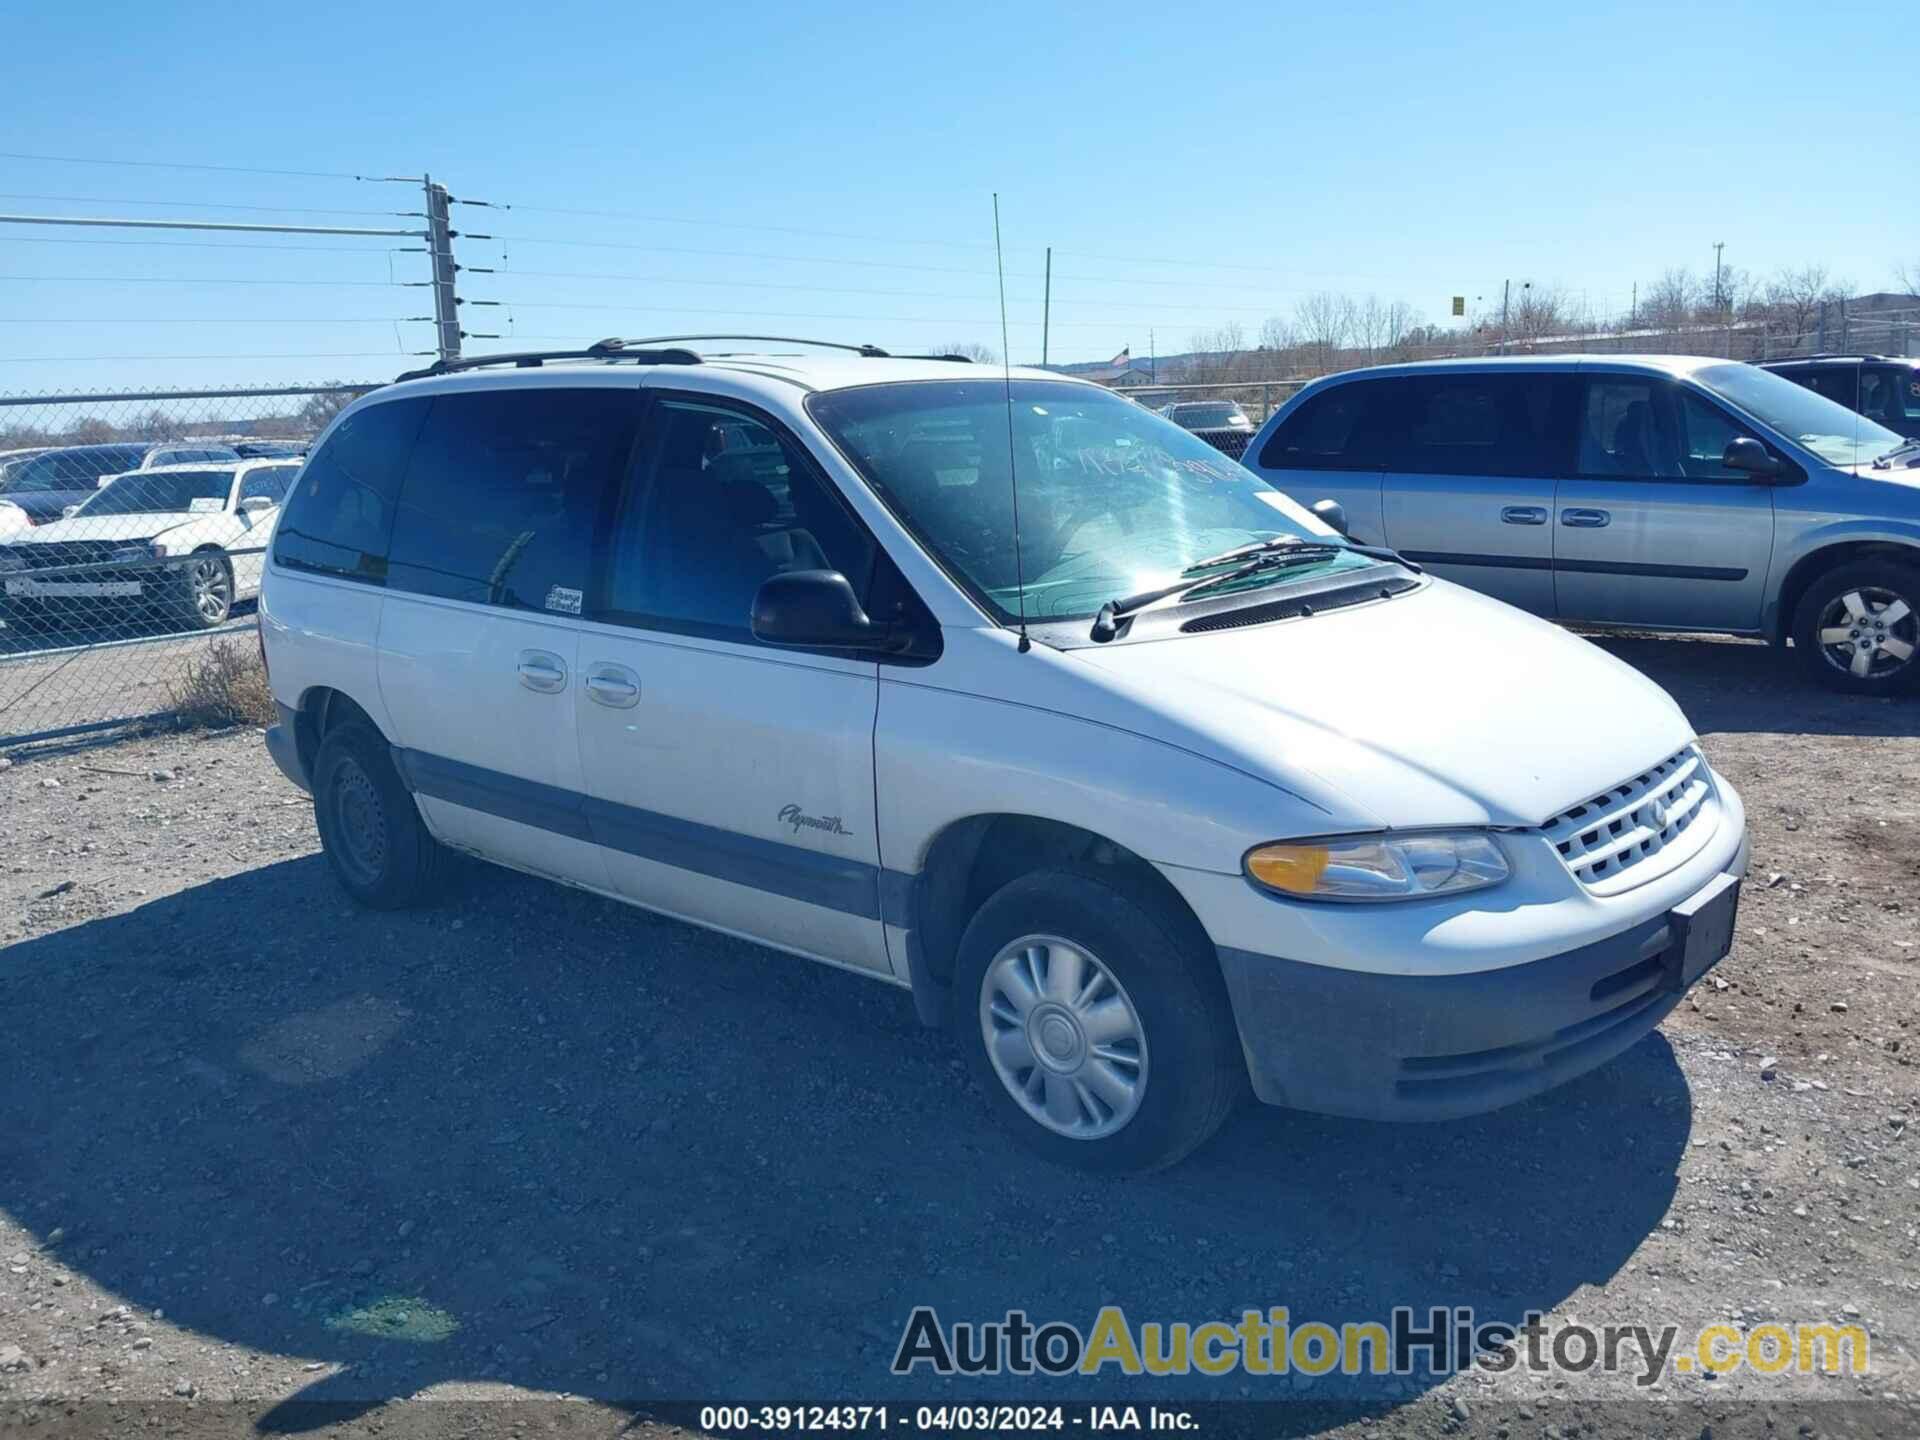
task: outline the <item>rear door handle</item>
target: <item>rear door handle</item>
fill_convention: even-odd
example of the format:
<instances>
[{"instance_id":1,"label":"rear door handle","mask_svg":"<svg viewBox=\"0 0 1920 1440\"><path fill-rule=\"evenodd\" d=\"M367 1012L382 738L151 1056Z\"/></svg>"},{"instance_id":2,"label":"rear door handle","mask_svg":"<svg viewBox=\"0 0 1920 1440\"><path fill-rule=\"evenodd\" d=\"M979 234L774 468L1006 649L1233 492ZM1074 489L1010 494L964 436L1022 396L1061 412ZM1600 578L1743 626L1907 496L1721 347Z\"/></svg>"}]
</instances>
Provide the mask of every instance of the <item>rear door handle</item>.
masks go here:
<instances>
[{"instance_id":1,"label":"rear door handle","mask_svg":"<svg viewBox=\"0 0 1920 1440\"><path fill-rule=\"evenodd\" d=\"M1501 518L1504 523L1516 525L1544 525L1549 517L1546 507L1534 506L1508 506L1501 509Z\"/></svg>"},{"instance_id":2,"label":"rear door handle","mask_svg":"<svg viewBox=\"0 0 1920 1440\"><path fill-rule=\"evenodd\" d=\"M610 708L631 708L638 704L640 696L639 675L627 667L602 661L591 666L585 673L584 685L591 699Z\"/></svg>"},{"instance_id":3,"label":"rear door handle","mask_svg":"<svg viewBox=\"0 0 1920 1440\"><path fill-rule=\"evenodd\" d=\"M540 650L524 650L519 653L517 668L520 682L525 688L540 693L559 693L565 689L567 682L566 664L556 653Z\"/></svg>"},{"instance_id":4,"label":"rear door handle","mask_svg":"<svg viewBox=\"0 0 1920 1440\"><path fill-rule=\"evenodd\" d=\"M1566 508L1561 511L1561 524L1568 527L1579 528L1599 528L1607 526L1610 522L1610 514L1607 510L1586 508Z\"/></svg>"}]
</instances>

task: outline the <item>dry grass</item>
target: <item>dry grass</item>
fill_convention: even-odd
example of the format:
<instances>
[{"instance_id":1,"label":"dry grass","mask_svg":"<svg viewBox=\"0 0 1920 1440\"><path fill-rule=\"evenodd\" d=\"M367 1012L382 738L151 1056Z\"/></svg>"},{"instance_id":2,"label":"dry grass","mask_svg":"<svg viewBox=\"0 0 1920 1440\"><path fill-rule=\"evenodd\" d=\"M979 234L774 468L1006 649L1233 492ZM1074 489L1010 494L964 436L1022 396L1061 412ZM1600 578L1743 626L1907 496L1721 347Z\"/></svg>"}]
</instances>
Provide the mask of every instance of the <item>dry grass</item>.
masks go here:
<instances>
[{"instance_id":1,"label":"dry grass","mask_svg":"<svg viewBox=\"0 0 1920 1440\"><path fill-rule=\"evenodd\" d=\"M267 725L274 719L274 707L265 669L254 644L227 640L214 643L190 659L180 677L167 681L168 705L182 726L201 729L218 729L246 725Z\"/></svg>"}]
</instances>

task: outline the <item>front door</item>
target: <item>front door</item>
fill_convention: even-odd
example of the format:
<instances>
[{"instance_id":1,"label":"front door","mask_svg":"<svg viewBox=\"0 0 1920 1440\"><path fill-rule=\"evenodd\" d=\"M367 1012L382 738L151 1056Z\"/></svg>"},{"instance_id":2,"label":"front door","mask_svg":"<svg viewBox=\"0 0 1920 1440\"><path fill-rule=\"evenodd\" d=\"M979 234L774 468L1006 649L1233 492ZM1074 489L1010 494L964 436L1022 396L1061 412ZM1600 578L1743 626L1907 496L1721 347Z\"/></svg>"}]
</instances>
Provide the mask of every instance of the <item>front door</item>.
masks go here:
<instances>
[{"instance_id":1,"label":"front door","mask_svg":"<svg viewBox=\"0 0 1920 1440\"><path fill-rule=\"evenodd\" d=\"M1552 504L1561 448L1554 441L1566 432L1560 422L1569 377L1552 371L1506 371L1408 377L1400 381L1399 427L1391 442L1382 496L1387 543L1438 575L1543 616L1554 616Z\"/></svg>"},{"instance_id":2,"label":"front door","mask_svg":"<svg viewBox=\"0 0 1920 1440\"><path fill-rule=\"evenodd\" d=\"M1673 380L1639 373L1596 372L1582 378L1574 474L1559 484L1554 522L1554 582L1560 619L1717 631L1753 631L1759 626L1773 546L1773 488L1720 464L1727 442L1754 432L1703 395Z\"/></svg>"},{"instance_id":3,"label":"front door","mask_svg":"<svg viewBox=\"0 0 1920 1440\"><path fill-rule=\"evenodd\" d=\"M818 958L889 973L880 919L873 758L878 679L874 661L765 647L750 635L750 606L761 582L781 569L839 569L862 592L874 563L874 546L797 443L762 415L709 397L663 394L654 405L612 538L603 587L582 630L576 688L581 755L589 791L588 820L616 889L646 906Z\"/></svg>"}]
</instances>

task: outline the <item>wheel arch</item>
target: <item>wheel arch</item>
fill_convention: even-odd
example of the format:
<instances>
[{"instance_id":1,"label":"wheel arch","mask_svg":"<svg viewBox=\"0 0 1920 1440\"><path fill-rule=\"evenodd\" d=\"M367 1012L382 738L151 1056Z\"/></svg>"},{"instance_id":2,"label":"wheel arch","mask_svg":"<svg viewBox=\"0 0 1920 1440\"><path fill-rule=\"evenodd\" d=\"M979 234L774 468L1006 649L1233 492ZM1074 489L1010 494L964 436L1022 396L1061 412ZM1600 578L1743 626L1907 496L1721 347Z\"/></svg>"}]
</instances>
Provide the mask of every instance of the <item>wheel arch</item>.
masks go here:
<instances>
[{"instance_id":1,"label":"wheel arch","mask_svg":"<svg viewBox=\"0 0 1920 1440\"><path fill-rule=\"evenodd\" d=\"M293 726L298 754L306 773L310 775L321 744L328 732L342 724L357 721L364 723L378 734L384 733L369 712L344 692L324 685L316 685L304 691L294 712Z\"/></svg>"},{"instance_id":2,"label":"wheel arch","mask_svg":"<svg viewBox=\"0 0 1920 1440\"><path fill-rule=\"evenodd\" d=\"M1872 538L1835 539L1799 557L1787 571L1778 590L1768 637L1776 644L1784 644L1791 634L1796 613L1807 590L1823 575L1842 566L1869 559L1890 559L1920 568L1920 537L1906 539Z\"/></svg>"},{"instance_id":3,"label":"wheel arch","mask_svg":"<svg viewBox=\"0 0 1920 1440\"><path fill-rule=\"evenodd\" d=\"M1135 900L1149 905L1172 926L1212 952L1212 940L1183 895L1146 859L1127 847L1089 829L1040 816L1015 812L986 812L955 820L943 828L929 845L921 872L907 882L904 912L910 975L919 1016L928 1025L944 1024L951 1001L951 985L961 936L983 903L1006 884L1037 870L1058 867L1109 875Z\"/></svg>"}]
</instances>

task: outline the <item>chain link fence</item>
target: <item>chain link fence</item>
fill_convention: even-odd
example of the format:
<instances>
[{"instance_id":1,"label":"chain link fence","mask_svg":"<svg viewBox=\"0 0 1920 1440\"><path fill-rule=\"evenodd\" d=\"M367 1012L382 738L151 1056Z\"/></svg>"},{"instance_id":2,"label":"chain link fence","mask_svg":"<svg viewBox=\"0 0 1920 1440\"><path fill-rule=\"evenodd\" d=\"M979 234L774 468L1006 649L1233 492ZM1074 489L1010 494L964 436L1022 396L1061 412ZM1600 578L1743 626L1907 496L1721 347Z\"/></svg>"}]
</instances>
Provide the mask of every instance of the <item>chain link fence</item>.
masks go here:
<instances>
[{"instance_id":1,"label":"chain link fence","mask_svg":"<svg viewBox=\"0 0 1920 1440\"><path fill-rule=\"evenodd\" d=\"M0 744L55 738L179 712L209 675L233 676L253 662L253 605L280 505L312 439L336 412L373 385L338 383L329 385L25 396L0 394Z\"/></svg>"}]
</instances>

